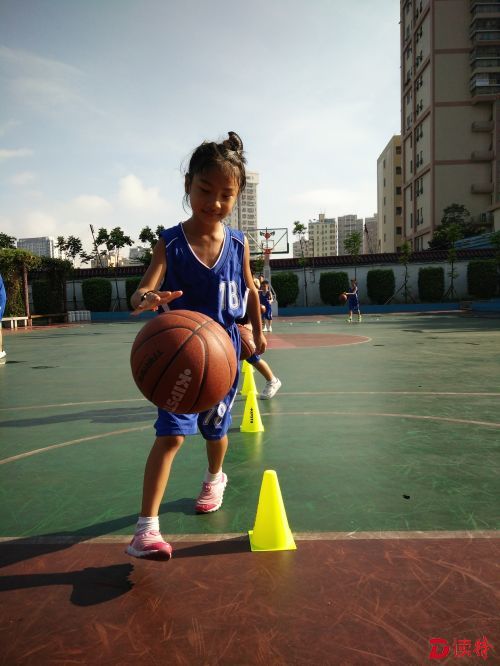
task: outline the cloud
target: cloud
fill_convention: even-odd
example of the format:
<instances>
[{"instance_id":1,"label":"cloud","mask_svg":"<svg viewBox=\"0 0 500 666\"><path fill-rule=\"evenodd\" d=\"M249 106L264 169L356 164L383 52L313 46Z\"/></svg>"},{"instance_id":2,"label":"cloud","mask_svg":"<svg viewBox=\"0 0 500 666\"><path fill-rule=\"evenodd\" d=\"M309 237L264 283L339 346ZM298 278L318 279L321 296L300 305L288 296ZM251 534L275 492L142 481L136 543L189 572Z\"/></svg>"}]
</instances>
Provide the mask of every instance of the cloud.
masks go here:
<instances>
[{"instance_id":1,"label":"cloud","mask_svg":"<svg viewBox=\"0 0 500 666\"><path fill-rule=\"evenodd\" d=\"M9 183L10 183L16 186L24 186L32 184L37 178L37 176L34 172L27 171L21 172L15 174L9 179Z\"/></svg>"},{"instance_id":2,"label":"cloud","mask_svg":"<svg viewBox=\"0 0 500 666\"><path fill-rule=\"evenodd\" d=\"M4 161L9 159L25 157L33 155L33 151L25 148L19 149L0 149L0 161Z\"/></svg>"},{"instance_id":3,"label":"cloud","mask_svg":"<svg viewBox=\"0 0 500 666\"><path fill-rule=\"evenodd\" d=\"M0 124L0 137L4 136L10 132L11 130L20 125L19 121L10 120L2 124Z\"/></svg>"},{"instance_id":4,"label":"cloud","mask_svg":"<svg viewBox=\"0 0 500 666\"><path fill-rule=\"evenodd\" d=\"M373 185L370 181L366 183L360 183L358 190L351 190L335 188L312 189L300 192L290 197L290 203L297 207L298 210L307 211L325 212L328 217L336 217L352 213L362 217L372 215L374 194Z\"/></svg>"},{"instance_id":5,"label":"cloud","mask_svg":"<svg viewBox=\"0 0 500 666\"><path fill-rule=\"evenodd\" d=\"M160 195L159 188L153 187L145 187L141 181L137 176L130 174L120 180L120 185L118 199L121 205L129 209L151 213L164 213L168 211L169 205Z\"/></svg>"},{"instance_id":6,"label":"cloud","mask_svg":"<svg viewBox=\"0 0 500 666\"><path fill-rule=\"evenodd\" d=\"M19 101L22 105L31 107L38 112L44 112L51 115L61 115L70 110L78 109L83 111L101 115L100 111L89 103L83 94L81 88L83 83L86 79L84 73L79 69L60 61L43 58L31 52L18 49L13 49L3 46L0 50L0 64L3 64L9 84L10 91Z\"/></svg>"},{"instance_id":7,"label":"cloud","mask_svg":"<svg viewBox=\"0 0 500 666\"><path fill-rule=\"evenodd\" d=\"M113 207L105 198L95 195L81 195L73 199L71 203L75 205L77 209L81 210L84 213L90 213L94 215L101 215L110 213Z\"/></svg>"}]
</instances>

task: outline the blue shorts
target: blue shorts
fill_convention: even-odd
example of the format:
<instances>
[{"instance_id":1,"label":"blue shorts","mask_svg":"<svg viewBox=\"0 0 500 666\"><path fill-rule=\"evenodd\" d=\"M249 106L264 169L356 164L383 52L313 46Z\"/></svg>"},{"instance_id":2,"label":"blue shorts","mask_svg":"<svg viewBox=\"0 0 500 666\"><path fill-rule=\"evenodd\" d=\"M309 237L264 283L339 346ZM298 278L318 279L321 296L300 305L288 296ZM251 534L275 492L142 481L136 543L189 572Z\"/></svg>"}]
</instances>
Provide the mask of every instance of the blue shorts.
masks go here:
<instances>
[{"instance_id":1,"label":"blue shorts","mask_svg":"<svg viewBox=\"0 0 500 666\"><path fill-rule=\"evenodd\" d=\"M348 305L350 310L359 310L359 299L356 297L348 297Z\"/></svg>"},{"instance_id":2,"label":"blue shorts","mask_svg":"<svg viewBox=\"0 0 500 666\"><path fill-rule=\"evenodd\" d=\"M231 410L237 391L239 376L239 363L235 379L230 390L223 400L210 409L198 414L177 414L158 408L158 417L154 425L157 437L173 435L192 435L197 434L197 428L206 440L218 440L226 435L232 422ZM239 356L241 341L240 335L236 325L227 330L236 349L237 359Z\"/></svg>"},{"instance_id":3,"label":"blue shorts","mask_svg":"<svg viewBox=\"0 0 500 666\"><path fill-rule=\"evenodd\" d=\"M247 359L246 359L248 363L253 365L259 361L261 357L257 354L254 354Z\"/></svg>"}]
</instances>

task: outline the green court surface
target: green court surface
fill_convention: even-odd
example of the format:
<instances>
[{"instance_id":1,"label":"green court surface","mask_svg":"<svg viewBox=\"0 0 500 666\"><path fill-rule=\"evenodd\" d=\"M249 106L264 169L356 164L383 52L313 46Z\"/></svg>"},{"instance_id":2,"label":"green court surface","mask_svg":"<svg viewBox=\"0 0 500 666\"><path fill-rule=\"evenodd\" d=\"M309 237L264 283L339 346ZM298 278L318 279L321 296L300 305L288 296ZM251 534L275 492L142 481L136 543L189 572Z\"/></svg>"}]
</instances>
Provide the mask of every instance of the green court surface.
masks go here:
<instances>
[{"instance_id":1,"label":"green court surface","mask_svg":"<svg viewBox=\"0 0 500 666\"><path fill-rule=\"evenodd\" d=\"M176 460L161 512L162 530L168 535L246 534L253 525L263 471L271 468L277 472L290 526L295 534L442 531L490 531L500 529L500 319L462 317L457 314L418 315L366 316L361 324L348 324L341 316L276 320L266 358L284 385L273 401L258 401L266 432L257 434L239 433L245 399L239 395L234 406L229 449L224 468L230 478L222 511L198 517L192 508L207 463L201 436L188 437ZM79 324L55 328L40 328L5 336L8 362L0 368L0 481L2 505L0 536L6 538L58 535L99 537L132 533L140 503L143 467L154 436L155 408L141 397L132 380L129 365L130 346L143 322L135 321L109 324ZM255 374L257 386L262 388L263 378Z\"/></svg>"},{"instance_id":2,"label":"green court surface","mask_svg":"<svg viewBox=\"0 0 500 666\"><path fill-rule=\"evenodd\" d=\"M342 316L277 319L266 358L284 385L272 401L258 401L265 433L240 433L245 398L237 396L224 471L230 476L222 508L214 514L195 515L194 506L206 466L205 444L199 435L188 438L176 459L159 518L163 534L175 547L170 563L134 559L124 554L139 511L144 464L154 437L155 408L141 397L132 380L129 365L130 347L143 322L71 325L6 334L7 363L0 367L0 600L0 662L10 666L72 664L108 666L167 664L221 666L421 666L438 648L441 663L499 663L500 543L500 319L467 317L456 314L366 316L362 323L349 325ZM247 532L253 528L263 472L275 469L297 550L251 553Z\"/></svg>"}]
</instances>

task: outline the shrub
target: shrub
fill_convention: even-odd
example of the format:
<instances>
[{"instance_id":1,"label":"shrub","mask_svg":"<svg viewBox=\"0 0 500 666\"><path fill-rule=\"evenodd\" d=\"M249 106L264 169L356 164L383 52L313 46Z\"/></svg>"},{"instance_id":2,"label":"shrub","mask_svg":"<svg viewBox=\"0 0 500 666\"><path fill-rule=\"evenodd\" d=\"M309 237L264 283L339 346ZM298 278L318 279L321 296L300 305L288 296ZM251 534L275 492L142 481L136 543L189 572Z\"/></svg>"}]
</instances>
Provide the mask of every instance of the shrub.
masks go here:
<instances>
[{"instance_id":1,"label":"shrub","mask_svg":"<svg viewBox=\"0 0 500 666\"><path fill-rule=\"evenodd\" d=\"M445 288L444 267L426 267L419 269L418 280L418 294L421 302L439 302L443 299Z\"/></svg>"},{"instance_id":2,"label":"shrub","mask_svg":"<svg viewBox=\"0 0 500 666\"><path fill-rule=\"evenodd\" d=\"M376 304L384 304L394 295L395 289L395 282L394 271L391 269L374 269L367 272L367 291L370 301Z\"/></svg>"},{"instance_id":3,"label":"shrub","mask_svg":"<svg viewBox=\"0 0 500 666\"><path fill-rule=\"evenodd\" d=\"M278 303L282 307L286 307L295 303L299 294L298 277L295 273L290 271L288 272L282 272L272 276L272 286L276 293Z\"/></svg>"},{"instance_id":4,"label":"shrub","mask_svg":"<svg viewBox=\"0 0 500 666\"><path fill-rule=\"evenodd\" d=\"M498 282L497 269L495 260L473 260L468 263L467 272L468 293L476 297L486 299L496 296Z\"/></svg>"},{"instance_id":5,"label":"shrub","mask_svg":"<svg viewBox=\"0 0 500 666\"><path fill-rule=\"evenodd\" d=\"M111 281L105 278L90 278L82 282L82 291L85 308L94 312L104 312L110 310L112 294L112 285Z\"/></svg>"},{"instance_id":6,"label":"shrub","mask_svg":"<svg viewBox=\"0 0 500 666\"><path fill-rule=\"evenodd\" d=\"M142 277L138 276L139 277L135 277L127 278L125 284L126 292L127 306L129 310L132 310L130 299L133 294L137 289L141 281Z\"/></svg>"},{"instance_id":7,"label":"shrub","mask_svg":"<svg viewBox=\"0 0 500 666\"><path fill-rule=\"evenodd\" d=\"M64 312L64 301L61 286L60 284L54 285L50 280L36 280L32 282L32 290L33 306L35 314L49 314Z\"/></svg>"},{"instance_id":8,"label":"shrub","mask_svg":"<svg viewBox=\"0 0 500 666\"><path fill-rule=\"evenodd\" d=\"M346 272L337 271L333 272L326 272L321 274L319 284L320 296L323 303L335 306L340 305L339 298L340 294L349 290L350 287L348 275Z\"/></svg>"},{"instance_id":9,"label":"shrub","mask_svg":"<svg viewBox=\"0 0 500 666\"><path fill-rule=\"evenodd\" d=\"M26 315L24 300L23 283L23 277L24 267L28 270L35 268L41 264L41 258L26 251L12 248L0 248L0 270L5 286L7 301L4 316L21 316Z\"/></svg>"}]
</instances>

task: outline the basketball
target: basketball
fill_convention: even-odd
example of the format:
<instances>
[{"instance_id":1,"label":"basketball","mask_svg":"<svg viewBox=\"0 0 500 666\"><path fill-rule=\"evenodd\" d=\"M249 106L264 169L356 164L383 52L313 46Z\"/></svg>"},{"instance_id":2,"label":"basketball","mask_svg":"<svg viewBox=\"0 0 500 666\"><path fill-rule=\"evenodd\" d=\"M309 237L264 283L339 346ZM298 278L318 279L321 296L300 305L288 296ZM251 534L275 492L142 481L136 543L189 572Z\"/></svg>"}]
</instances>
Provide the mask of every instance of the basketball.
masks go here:
<instances>
[{"instance_id":1,"label":"basketball","mask_svg":"<svg viewBox=\"0 0 500 666\"><path fill-rule=\"evenodd\" d=\"M255 353L256 349L252 333L252 331L245 326L241 325L237 325L239 330L241 338L241 343L240 360L246 360Z\"/></svg>"},{"instance_id":2,"label":"basketball","mask_svg":"<svg viewBox=\"0 0 500 666\"><path fill-rule=\"evenodd\" d=\"M173 310L156 317L145 324L136 337L131 350L131 367L134 380L142 394L155 405L170 412L182 414L202 412L214 406L226 396L234 382L237 370L236 354L229 335L219 324L207 316L194 311Z\"/></svg>"},{"instance_id":3,"label":"basketball","mask_svg":"<svg viewBox=\"0 0 500 666\"><path fill-rule=\"evenodd\" d=\"M341 303L345 303L347 301L347 297L345 293L341 293L339 296L339 300Z\"/></svg>"}]
</instances>

